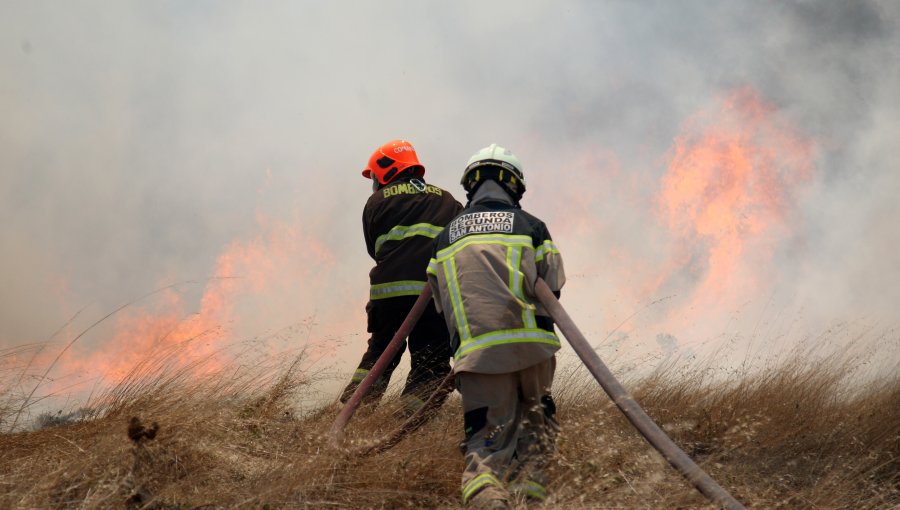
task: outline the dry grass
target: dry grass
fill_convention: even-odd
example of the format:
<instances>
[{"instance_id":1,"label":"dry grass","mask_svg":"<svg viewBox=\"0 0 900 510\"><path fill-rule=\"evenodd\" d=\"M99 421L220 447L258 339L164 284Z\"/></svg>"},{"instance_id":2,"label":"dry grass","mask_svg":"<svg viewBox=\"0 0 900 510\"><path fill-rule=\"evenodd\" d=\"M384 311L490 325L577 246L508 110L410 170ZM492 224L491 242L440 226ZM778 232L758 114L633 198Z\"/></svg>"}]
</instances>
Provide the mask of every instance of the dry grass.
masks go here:
<instances>
[{"instance_id":1,"label":"dry grass","mask_svg":"<svg viewBox=\"0 0 900 510\"><path fill-rule=\"evenodd\" d=\"M462 458L457 447L462 428L459 400L452 396L436 418L389 451L363 459L328 447L325 435L338 409L334 406L302 414L295 407L315 375L299 370L298 359L204 375L204 363L178 369L163 357L136 368L131 377L96 401L91 419L33 431L0 434L0 508L457 508ZM883 509L900 507L900 381L896 371L861 385L856 365L839 356L811 358L798 354L772 368L723 377L712 371L671 365L637 381L625 382L646 411L719 483L750 508ZM557 396L562 433L551 469L553 498L549 506L563 508L713 508L641 439L582 369L568 369L557 375ZM348 429L349 443L385 434L397 425L390 405L360 412ZM137 416L145 427L156 421L159 429L154 438L128 439L128 423ZM0 412L8 413L17 406L0 402Z\"/></svg>"}]
</instances>

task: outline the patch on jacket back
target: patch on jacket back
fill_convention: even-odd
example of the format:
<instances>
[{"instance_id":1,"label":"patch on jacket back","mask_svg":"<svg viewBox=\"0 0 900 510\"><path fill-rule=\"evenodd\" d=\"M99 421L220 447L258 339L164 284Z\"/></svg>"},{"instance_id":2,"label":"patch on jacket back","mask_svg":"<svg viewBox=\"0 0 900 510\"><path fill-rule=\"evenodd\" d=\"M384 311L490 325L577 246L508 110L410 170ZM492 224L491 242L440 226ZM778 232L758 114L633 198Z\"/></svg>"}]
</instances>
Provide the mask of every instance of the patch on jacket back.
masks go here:
<instances>
[{"instance_id":1,"label":"patch on jacket back","mask_svg":"<svg viewBox=\"0 0 900 510\"><path fill-rule=\"evenodd\" d=\"M508 211L501 212L476 212L464 214L453 220L447 228L449 229L449 242L452 243L461 238L471 234L500 233L512 233L513 229L514 212Z\"/></svg>"},{"instance_id":2,"label":"patch on jacket back","mask_svg":"<svg viewBox=\"0 0 900 510\"><path fill-rule=\"evenodd\" d=\"M426 185L419 180L420 187L411 182L407 183L400 183L384 188L382 192L384 198L388 198L399 195L410 194L429 193L440 196L442 195L442 189L432 185Z\"/></svg>"}]
</instances>

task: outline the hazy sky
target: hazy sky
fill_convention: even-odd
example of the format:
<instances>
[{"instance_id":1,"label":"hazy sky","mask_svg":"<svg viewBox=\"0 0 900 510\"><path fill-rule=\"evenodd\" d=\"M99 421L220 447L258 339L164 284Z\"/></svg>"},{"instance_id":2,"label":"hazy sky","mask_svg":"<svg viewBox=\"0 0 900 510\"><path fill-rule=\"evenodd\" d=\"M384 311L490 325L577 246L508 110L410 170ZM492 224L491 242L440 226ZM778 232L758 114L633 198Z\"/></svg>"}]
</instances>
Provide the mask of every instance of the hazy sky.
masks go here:
<instances>
[{"instance_id":1,"label":"hazy sky","mask_svg":"<svg viewBox=\"0 0 900 510\"><path fill-rule=\"evenodd\" d=\"M241 338L315 319L315 327L290 341L344 342L338 360L349 369L364 349L364 306L369 265L360 229L361 210L371 188L359 174L373 148L394 137L412 140L427 170L426 179L465 200L457 180L470 154L493 142L511 148L523 162L529 187L522 205L546 221L563 254L570 278L562 302L597 344L624 320L627 324L613 336L624 346L701 348L714 333L760 335L760 324L770 325L772 335L813 333L841 320L894 331L900 299L900 4L890 1L636 2L604 1L445 2L0 1L0 348L46 341L79 311L70 328L53 339L56 347L114 308L168 284L192 281L177 288L182 315L203 311L203 294L244 301L222 316ZM751 114L728 106L748 95L766 107L763 120L753 119L751 143L772 174L760 185L762 170L752 165L749 184L762 202L745 201L735 216L742 248L728 278L711 280L715 242L665 215L662 196L680 144L700 143L711 131L744 129ZM122 339L111 328L79 340L83 357ZM153 296L131 307L150 315L165 308ZM758 228L750 216L761 210L770 227ZM208 276L239 277L227 289ZM896 357L897 333L888 336ZM727 289L702 296L711 285ZM804 161L792 160L796 146Z\"/></svg>"}]
</instances>

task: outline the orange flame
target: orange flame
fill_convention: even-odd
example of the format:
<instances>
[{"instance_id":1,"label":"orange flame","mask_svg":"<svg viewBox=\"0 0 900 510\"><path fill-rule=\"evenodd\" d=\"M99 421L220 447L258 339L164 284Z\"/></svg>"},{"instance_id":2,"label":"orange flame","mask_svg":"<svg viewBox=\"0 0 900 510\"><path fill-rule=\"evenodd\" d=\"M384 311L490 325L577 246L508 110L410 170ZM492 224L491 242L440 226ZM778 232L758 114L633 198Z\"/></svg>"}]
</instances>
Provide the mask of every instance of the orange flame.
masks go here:
<instances>
[{"instance_id":1,"label":"orange flame","mask_svg":"<svg viewBox=\"0 0 900 510\"><path fill-rule=\"evenodd\" d=\"M218 356L227 356L223 349L234 340L233 329L238 323L271 320L285 320L285 301L292 302L294 310L304 313L304 305L315 302L335 261L330 249L299 226L272 220L260 214L257 219L264 232L247 242L233 241L216 260L213 278L208 281L195 313L188 315L185 311L189 305L175 288L165 289L155 308L128 307L118 315L112 338L100 350L77 346L64 360L62 371L98 374L108 383L118 382L137 364L153 353L164 349L177 351L176 363L183 366L200 359L208 359L203 368L210 371L220 368L226 360ZM272 314L283 315L273 319Z\"/></svg>"},{"instance_id":2,"label":"orange flame","mask_svg":"<svg viewBox=\"0 0 900 510\"><path fill-rule=\"evenodd\" d=\"M751 88L742 88L722 102L718 110L699 114L689 120L669 156L668 170L662 180L658 201L661 219L676 241L676 255L667 268L648 286L648 290L655 291L676 279L687 277L693 285L688 309L694 309L693 315L732 304L740 296L754 296L766 286L768 272L778 240L791 232L790 216L798 185L808 180L812 174L811 142L782 122L774 106L765 102Z\"/></svg>"}]
</instances>

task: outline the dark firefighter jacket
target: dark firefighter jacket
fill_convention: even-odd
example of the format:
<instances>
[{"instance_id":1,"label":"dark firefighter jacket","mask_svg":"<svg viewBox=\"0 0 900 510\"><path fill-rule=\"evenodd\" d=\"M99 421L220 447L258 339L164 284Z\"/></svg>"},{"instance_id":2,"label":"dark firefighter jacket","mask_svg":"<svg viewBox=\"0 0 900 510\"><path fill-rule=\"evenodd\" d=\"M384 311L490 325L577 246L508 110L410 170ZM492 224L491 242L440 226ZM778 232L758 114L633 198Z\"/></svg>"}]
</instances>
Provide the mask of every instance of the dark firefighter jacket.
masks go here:
<instances>
[{"instance_id":1,"label":"dark firefighter jacket","mask_svg":"<svg viewBox=\"0 0 900 510\"><path fill-rule=\"evenodd\" d=\"M553 291L559 291L565 282L562 259L544 223L534 216L506 202L489 198L479 201L477 194L473 203L451 222L435 241L433 255L427 270L438 311L444 314L455 351L454 372L507 373L523 369L550 358L560 347L560 340L553 331L553 324L547 313L534 297L534 287L537 277L542 277Z\"/></svg>"},{"instance_id":2,"label":"dark firefighter jacket","mask_svg":"<svg viewBox=\"0 0 900 510\"><path fill-rule=\"evenodd\" d=\"M418 296L424 288L426 280L425 270L430 258L434 239L449 221L463 208L448 191L425 183L421 178L401 177L376 191L368 199L363 212L363 230L369 255L375 260L376 264L370 271L370 300L374 300L402 296Z\"/></svg>"}]
</instances>

